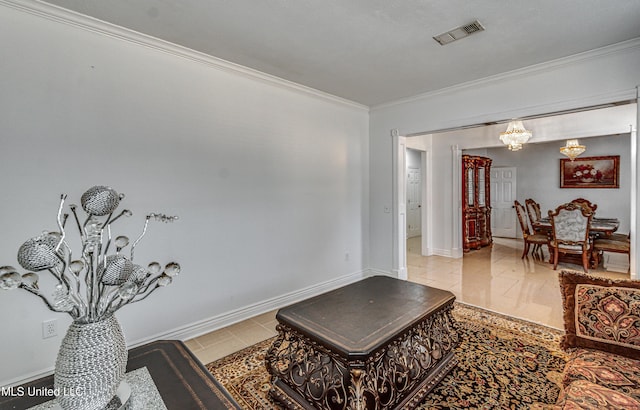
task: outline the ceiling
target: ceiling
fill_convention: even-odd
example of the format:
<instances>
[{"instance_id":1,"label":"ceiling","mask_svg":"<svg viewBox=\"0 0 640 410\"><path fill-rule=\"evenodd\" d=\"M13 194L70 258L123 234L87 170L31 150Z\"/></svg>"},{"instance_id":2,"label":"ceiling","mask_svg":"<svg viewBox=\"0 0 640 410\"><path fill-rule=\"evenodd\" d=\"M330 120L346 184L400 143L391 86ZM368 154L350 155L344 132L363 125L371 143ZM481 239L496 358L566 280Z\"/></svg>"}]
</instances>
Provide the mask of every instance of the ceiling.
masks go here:
<instances>
[{"instance_id":1,"label":"ceiling","mask_svg":"<svg viewBox=\"0 0 640 410\"><path fill-rule=\"evenodd\" d=\"M320 0L47 0L46 2L213 56L368 106L373 106L498 74L640 37L640 0ZM486 29L442 47L432 37L478 19Z\"/></svg>"}]
</instances>

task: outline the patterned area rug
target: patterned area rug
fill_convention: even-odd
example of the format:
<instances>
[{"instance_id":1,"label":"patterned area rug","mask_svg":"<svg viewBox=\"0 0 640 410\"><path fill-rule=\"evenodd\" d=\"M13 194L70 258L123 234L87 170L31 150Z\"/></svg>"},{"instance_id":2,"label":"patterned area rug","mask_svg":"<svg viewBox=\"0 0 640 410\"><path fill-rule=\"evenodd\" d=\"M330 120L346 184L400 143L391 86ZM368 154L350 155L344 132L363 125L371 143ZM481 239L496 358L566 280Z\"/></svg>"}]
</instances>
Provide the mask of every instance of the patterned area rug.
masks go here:
<instances>
[{"instance_id":1,"label":"patterned area rug","mask_svg":"<svg viewBox=\"0 0 640 410\"><path fill-rule=\"evenodd\" d=\"M425 399L419 409L513 409L546 408L555 402L559 393L559 383L567 356L559 347L561 332L555 329L516 319L459 303L456 303L453 314L458 326L461 342L456 352L459 364ZM280 409L269 397L270 381L264 362L265 354L273 338L250 347L207 365L208 369L231 394L244 409Z\"/></svg>"}]
</instances>

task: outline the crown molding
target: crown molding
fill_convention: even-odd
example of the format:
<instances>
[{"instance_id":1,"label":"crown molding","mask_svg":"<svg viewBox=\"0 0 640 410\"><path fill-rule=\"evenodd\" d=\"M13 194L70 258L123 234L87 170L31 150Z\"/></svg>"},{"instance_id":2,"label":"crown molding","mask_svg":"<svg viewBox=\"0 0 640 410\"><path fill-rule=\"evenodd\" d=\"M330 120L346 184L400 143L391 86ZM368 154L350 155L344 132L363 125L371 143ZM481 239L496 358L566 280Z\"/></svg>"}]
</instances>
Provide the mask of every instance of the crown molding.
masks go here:
<instances>
[{"instance_id":1,"label":"crown molding","mask_svg":"<svg viewBox=\"0 0 640 410\"><path fill-rule=\"evenodd\" d=\"M420 94L373 106L369 109L373 111L388 108L395 106L413 102L445 94L512 79L555 69L587 60L594 60L608 55L634 51L640 47L640 37L633 39L607 46L561 58L494 75L480 79L462 83L436 90Z\"/></svg>"},{"instance_id":2,"label":"crown molding","mask_svg":"<svg viewBox=\"0 0 640 410\"><path fill-rule=\"evenodd\" d=\"M541 72L587 60L599 58L611 54L632 51L640 47L640 38L633 39L566 57L479 79L369 107L365 105L287 80L181 46L144 34L38 0L0 0L0 5L73 27L159 51L202 64L214 69L234 73L251 79L353 108L369 112L426 99L440 95Z\"/></svg>"},{"instance_id":3,"label":"crown molding","mask_svg":"<svg viewBox=\"0 0 640 410\"><path fill-rule=\"evenodd\" d=\"M166 41L63 8L45 2L41 0L0 0L0 4L13 9L63 24L148 48L205 65L211 68L223 71L230 72L255 80L289 90L360 110L369 111L369 107L361 104L296 83L209 55Z\"/></svg>"}]
</instances>

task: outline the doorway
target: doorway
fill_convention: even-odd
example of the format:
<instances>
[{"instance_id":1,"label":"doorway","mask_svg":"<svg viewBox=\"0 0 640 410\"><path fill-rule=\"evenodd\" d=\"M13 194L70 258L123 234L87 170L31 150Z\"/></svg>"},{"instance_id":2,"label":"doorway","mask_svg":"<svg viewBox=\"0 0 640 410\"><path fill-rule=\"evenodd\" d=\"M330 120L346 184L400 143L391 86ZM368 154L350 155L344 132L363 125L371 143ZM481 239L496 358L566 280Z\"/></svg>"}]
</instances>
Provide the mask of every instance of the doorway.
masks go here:
<instances>
[{"instance_id":1,"label":"doorway","mask_svg":"<svg viewBox=\"0 0 640 410\"><path fill-rule=\"evenodd\" d=\"M442 178L424 181L424 186L432 198L442 198L445 203L441 206L430 200L423 202L431 208L438 208L428 213L430 218L437 218L437 226L433 225L427 230L423 230L423 235L437 237L439 242L431 244L429 254L457 258L462 257L460 219L454 215L460 215L461 165L462 144L466 150L497 146L492 136L498 135L503 126L498 123L494 124L482 124L455 129L400 135L396 129L392 129L392 170L393 176L392 191L392 267L391 272L399 278L406 279L406 174L405 151L409 141L417 137L426 137L430 147L428 154L433 156L431 167L437 167L438 172L442 172L447 184L442 184ZM549 117L561 116L581 120L571 122L573 135L580 136L587 131L592 132L594 127L600 129L601 135L630 133L631 145L631 182L631 213L630 217L631 247L631 277L636 280L640 274L636 268L640 265L636 259L637 239L635 234L640 224L636 212L639 195L637 183L640 168L637 163L639 149L635 125L640 114L640 107L635 100L627 102L604 107L588 107L568 112L558 112L532 117L529 121L538 122L547 129L557 119ZM543 134L541 140L549 142L566 138L567 132L565 128L559 139L554 133ZM617 117L619 113L623 121L597 121L600 117L613 115ZM470 133L478 134L472 138L467 137ZM477 133L476 128L482 128L484 132ZM446 138L433 138L445 134ZM607 124L604 128L600 124Z\"/></svg>"},{"instance_id":2,"label":"doorway","mask_svg":"<svg viewBox=\"0 0 640 410\"><path fill-rule=\"evenodd\" d=\"M517 169L514 167L493 167L491 170L491 190L490 194L491 202L491 228L494 237L516 238L516 216L514 206L514 202L516 199L516 193Z\"/></svg>"},{"instance_id":3,"label":"doorway","mask_svg":"<svg viewBox=\"0 0 640 410\"><path fill-rule=\"evenodd\" d=\"M420 237L422 233L421 221L422 219L421 213L422 203L422 181L421 158L420 151L412 149L407 149L407 185L406 189L407 195L407 239L412 238Z\"/></svg>"}]
</instances>

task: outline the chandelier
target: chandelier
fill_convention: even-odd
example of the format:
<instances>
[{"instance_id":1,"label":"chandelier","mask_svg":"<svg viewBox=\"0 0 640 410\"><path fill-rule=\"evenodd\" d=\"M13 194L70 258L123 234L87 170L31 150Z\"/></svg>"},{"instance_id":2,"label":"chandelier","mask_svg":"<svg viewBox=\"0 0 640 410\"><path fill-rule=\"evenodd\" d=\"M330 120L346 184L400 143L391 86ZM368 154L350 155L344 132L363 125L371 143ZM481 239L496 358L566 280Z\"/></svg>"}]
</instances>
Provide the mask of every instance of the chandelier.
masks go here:
<instances>
[{"instance_id":1,"label":"chandelier","mask_svg":"<svg viewBox=\"0 0 640 410\"><path fill-rule=\"evenodd\" d=\"M522 121L517 120L509 122L508 127L506 131L500 133L500 139L506 146L507 144L509 150L514 151L520 150L526 142L530 139L532 135L531 131L526 130L523 125Z\"/></svg>"},{"instance_id":2,"label":"chandelier","mask_svg":"<svg viewBox=\"0 0 640 410\"><path fill-rule=\"evenodd\" d=\"M572 162L576 157L585 152L586 148L584 145L579 145L578 139L571 139L566 141L566 145L560 148L560 152L570 158Z\"/></svg>"}]
</instances>

